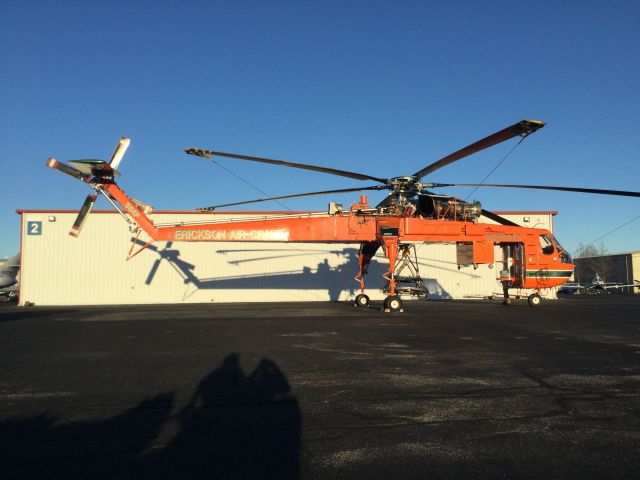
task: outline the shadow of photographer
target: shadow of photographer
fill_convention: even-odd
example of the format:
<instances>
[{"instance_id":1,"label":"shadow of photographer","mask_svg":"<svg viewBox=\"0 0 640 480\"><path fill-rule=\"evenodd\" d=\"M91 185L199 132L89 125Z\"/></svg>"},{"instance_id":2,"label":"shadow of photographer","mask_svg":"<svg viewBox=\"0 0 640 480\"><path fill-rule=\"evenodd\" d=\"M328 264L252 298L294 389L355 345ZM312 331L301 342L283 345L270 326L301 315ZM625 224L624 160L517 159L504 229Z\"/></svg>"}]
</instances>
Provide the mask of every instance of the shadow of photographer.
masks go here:
<instances>
[{"instance_id":1,"label":"shadow of photographer","mask_svg":"<svg viewBox=\"0 0 640 480\"><path fill-rule=\"evenodd\" d=\"M50 478L118 478L202 479L211 478L298 479L301 430L301 416L299 406L283 373L273 361L263 358L250 375L244 376L238 354L229 354L221 365L202 379L188 403L174 414L175 393L161 393L116 416L104 420L62 423L53 416L45 414L27 418L10 418L0 422L0 469L3 479ZM177 426L177 433L169 440L162 440L162 431L173 425Z\"/></svg>"}]
</instances>

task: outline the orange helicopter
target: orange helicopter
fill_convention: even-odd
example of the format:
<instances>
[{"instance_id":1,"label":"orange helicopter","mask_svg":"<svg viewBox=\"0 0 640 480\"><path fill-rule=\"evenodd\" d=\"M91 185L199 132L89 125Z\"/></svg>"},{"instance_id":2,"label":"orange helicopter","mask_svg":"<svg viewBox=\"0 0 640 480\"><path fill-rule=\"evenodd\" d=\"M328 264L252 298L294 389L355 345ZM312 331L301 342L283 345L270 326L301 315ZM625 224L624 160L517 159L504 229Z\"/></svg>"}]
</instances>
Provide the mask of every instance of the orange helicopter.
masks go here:
<instances>
[{"instance_id":1,"label":"orange helicopter","mask_svg":"<svg viewBox=\"0 0 640 480\"><path fill-rule=\"evenodd\" d=\"M309 170L361 180L374 181L375 185L345 189L311 192L216 205L198 209L204 213L223 207L306 196L351 192L389 190L388 196L376 206L370 206L365 195L347 209L332 201L327 212L291 213L277 216L205 221L158 226L147 216L152 208L129 197L115 182L118 167L131 140L121 139L110 161L94 160L75 160L65 164L52 158L47 159L47 166L74 177L90 185L97 192L87 197L69 233L77 237L99 194L103 194L129 224L132 232L138 235L143 231L152 239L133 253L133 247L138 241L133 242L128 259L157 241L218 242L287 242L350 243L359 244L359 270L354 277L361 289L354 302L357 307L367 307L371 301L366 293L364 278L372 258L381 246L389 262L389 268L383 275L387 282L383 311L399 311L403 307L401 295L426 297L428 293L420 277L415 249L415 244L447 242L456 244L458 266L488 264L491 268L497 262L501 267L497 279L502 285L505 305L510 303L509 288L536 290L527 298L531 307L541 303L541 290L561 285L569 279L574 269L570 255L548 230L524 227L482 208L479 202L469 203L454 197L433 193L431 189L458 186L537 189L640 197L639 192L598 189L533 185L426 183L421 179L437 170L472 154L517 136L524 138L544 127L544 121L523 120L452 153L408 176L385 178L325 167L188 147L186 153L206 158L224 157ZM482 223L481 216L497 223ZM495 259L496 245L502 257Z\"/></svg>"}]
</instances>

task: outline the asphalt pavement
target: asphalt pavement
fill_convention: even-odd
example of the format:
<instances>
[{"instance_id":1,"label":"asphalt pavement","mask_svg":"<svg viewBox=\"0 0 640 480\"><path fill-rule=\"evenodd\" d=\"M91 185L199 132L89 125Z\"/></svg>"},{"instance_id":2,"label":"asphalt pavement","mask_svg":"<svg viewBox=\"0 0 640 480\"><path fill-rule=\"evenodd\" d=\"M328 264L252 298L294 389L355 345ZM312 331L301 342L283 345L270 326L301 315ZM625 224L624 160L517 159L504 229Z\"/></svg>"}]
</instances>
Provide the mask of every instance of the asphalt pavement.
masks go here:
<instances>
[{"instance_id":1,"label":"asphalt pavement","mask_svg":"<svg viewBox=\"0 0 640 480\"><path fill-rule=\"evenodd\" d=\"M491 300L407 302L404 313L381 313L376 307L360 309L345 303L231 304L31 308L0 304L0 475L1 479L58 478L366 479L459 478L640 478L640 296L612 296L550 300L533 309L522 299L507 307Z\"/></svg>"}]
</instances>

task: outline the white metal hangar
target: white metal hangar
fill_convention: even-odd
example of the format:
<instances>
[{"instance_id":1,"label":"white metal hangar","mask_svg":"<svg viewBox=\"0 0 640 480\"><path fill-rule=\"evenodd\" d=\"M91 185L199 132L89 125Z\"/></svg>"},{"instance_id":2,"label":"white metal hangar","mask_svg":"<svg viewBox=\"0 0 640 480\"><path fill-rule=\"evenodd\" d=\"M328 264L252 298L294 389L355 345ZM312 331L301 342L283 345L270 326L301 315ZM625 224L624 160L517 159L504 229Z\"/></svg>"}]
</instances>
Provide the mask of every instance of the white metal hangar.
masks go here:
<instances>
[{"instance_id":1,"label":"white metal hangar","mask_svg":"<svg viewBox=\"0 0 640 480\"><path fill-rule=\"evenodd\" d=\"M358 244L344 244L233 242L159 242L151 245L130 260L126 259L133 245L133 252L140 247L117 212L96 211L91 214L77 239L68 235L78 211L64 210L18 210L21 217L21 262L20 305L90 305L227 302L345 301L353 299L359 290L354 277L358 271ZM458 268L455 244L419 244L416 248L420 273L431 299L476 298L503 293L496 277L497 270L485 265ZM381 290L385 283L381 275L388 269L388 261L380 252L371 263L366 279L368 295L374 300L383 300L385 295ZM520 225L552 230L554 212L498 212L503 216ZM188 222L202 219L202 214L195 212L160 211L149 214L155 224ZM212 213L219 219L263 215L267 217L283 212L253 212ZM551 297L556 292L541 292Z\"/></svg>"}]
</instances>

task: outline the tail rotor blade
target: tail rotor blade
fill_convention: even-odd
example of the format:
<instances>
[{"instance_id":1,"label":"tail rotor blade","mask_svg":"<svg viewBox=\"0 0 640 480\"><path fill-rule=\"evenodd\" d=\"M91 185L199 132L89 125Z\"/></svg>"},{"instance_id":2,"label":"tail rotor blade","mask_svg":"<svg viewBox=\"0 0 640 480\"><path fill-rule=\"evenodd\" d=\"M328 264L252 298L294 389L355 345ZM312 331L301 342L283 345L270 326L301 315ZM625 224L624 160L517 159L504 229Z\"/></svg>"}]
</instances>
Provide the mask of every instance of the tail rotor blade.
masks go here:
<instances>
[{"instance_id":1,"label":"tail rotor blade","mask_svg":"<svg viewBox=\"0 0 640 480\"><path fill-rule=\"evenodd\" d=\"M109 164L112 169L117 171L119 165L124 155L130 144L131 140L125 137L121 137L121 138L113 154Z\"/></svg>"},{"instance_id":2,"label":"tail rotor blade","mask_svg":"<svg viewBox=\"0 0 640 480\"><path fill-rule=\"evenodd\" d=\"M46 163L47 166L53 169L61 171L61 172L71 176L87 183L90 183L93 177L92 175L85 173L74 167L63 163L53 158L49 158Z\"/></svg>"},{"instance_id":3,"label":"tail rotor blade","mask_svg":"<svg viewBox=\"0 0 640 480\"><path fill-rule=\"evenodd\" d=\"M76 238L79 236L80 232L88 214L90 213L94 205L97 198L97 194L89 194L86 198L84 203L80 210L78 215L69 233L72 236Z\"/></svg>"}]
</instances>

